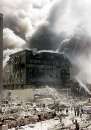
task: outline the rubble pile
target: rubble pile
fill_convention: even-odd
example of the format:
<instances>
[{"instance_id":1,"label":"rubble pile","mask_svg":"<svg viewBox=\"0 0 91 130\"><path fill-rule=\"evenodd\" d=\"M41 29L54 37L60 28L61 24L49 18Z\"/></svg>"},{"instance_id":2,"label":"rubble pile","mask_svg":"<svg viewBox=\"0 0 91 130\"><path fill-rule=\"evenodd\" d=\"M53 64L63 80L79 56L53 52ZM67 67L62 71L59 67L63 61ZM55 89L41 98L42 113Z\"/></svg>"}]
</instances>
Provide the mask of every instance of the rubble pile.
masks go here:
<instances>
[{"instance_id":1,"label":"rubble pile","mask_svg":"<svg viewBox=\"0 0 91 130\"><path fill-rule=\"evenodd\" d=\"M45 99L42 95L42 102L39 102L38 98L37 96L37 100L29 101L22 101L17 98L18 97L11 96L13 95L9 92L5 99L4 97L1 102L0 109L0 123L3 127L4 125L5 130L13 130L12 128L19 130L22 126L23 130L26 130L26 126L27 126L27 130L42 130L40 129L47 130L75 130L76 125L78 125L80 129L78 130L91 130L91 102L90 98L89 100L82 101L79 99L73 99L75 100L70 99L66 102L63 102L62 99L57 100L57 95L55 99L53 97L53 101L49 103L45 103L46 96ZM33 126L35 128L32 128L32 124ZM8 129L6 129L7 127L8 125ZM42 128L38 128L40 127L40 125ZM42 121L42 127L41 124L41 123ZM40 96L39 99L41 99ZM31 124L31 129L30 127ZM43 101L44 99L44 103ZM39 94L38 95L39 97ZM52 123L49 123L50 122Z\"/></svg>"},{"instance_id":2,"label":"rubble pile","mask_svg":"<svg viewBox=\"0 0 91 130\"><path fill-rule=\"evenodd\" d=\"M12 96L9 92L8 97L8 98L3 99L1 103L0 112L0 122L2 125L6 125L7 124L9 129L14 128L18 127L16 126L22 127L20 126L24 126L28 124L32 124L38 122L48 120L54 118L56 116L55 111L55 109L52 109L49 104L49 106L44 105L46 104L41 104L37 102L33 102L17 100L17 97L15 100L14 96L12 99Z\"/></svg>"},{"instance_id":3,"label":"rubble pile","mask_svg":"<svg viewBox=\"0 0 91 130\"><path fill-rule=\"evenodd\" d=\"M8 128L11 128L19 126L23 126L28 124L35 123L37 122L46 120L54 118L56 116L54 110L48 109L41 106L37 106L37 105L35 106L31 105L33 106L29 105L31 106L27 105L29 106L25 105L24 107L21 103L21 105L17 107L18 106L12 106L14 107L9 106L9 108L5 107L7 108L1 108L5 110L4 112L2 109L2 112L0 116L0 122L3 124L8 124Z\"/></svg>"}]
</instances>

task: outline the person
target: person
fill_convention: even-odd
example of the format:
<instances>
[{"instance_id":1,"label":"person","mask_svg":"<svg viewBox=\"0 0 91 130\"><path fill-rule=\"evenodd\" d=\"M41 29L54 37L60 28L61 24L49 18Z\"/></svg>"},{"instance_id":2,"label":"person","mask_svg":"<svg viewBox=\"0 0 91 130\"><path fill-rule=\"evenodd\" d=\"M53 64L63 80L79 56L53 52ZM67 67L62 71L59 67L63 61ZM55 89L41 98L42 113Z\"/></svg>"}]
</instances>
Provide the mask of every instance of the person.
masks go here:
<instances>
[{"instance_id":1,"label":"person","mask_svg":"<svg viewBox=\"0 0 91 130\"><path fill-rule=\"evenodd\" d=\"M39 113L38 117L38 121L41 121L41 115Z\"/></svg>"},{"instance_id":2,"label":"person","mask_svg":"<svg viewBox=\"0 0 91 130\"><path fill-rule=\"evenodd\" d=\"M76 112L77 110L77 116L79 116L79 108L78 106Z\"/></svg>"},{"instance_id":3,"label":"person","mask_svg":"<svg viewBox=\"0 0 91 130\"><path fill-rule=\"evenodd\" d=\"M83 115L84 112L82 106L81 108L81 112Z\"/></svg>"},{"instance_id":4,"label":"person","mask_svg":"<svg viewBox=\"0 0 91 130\"><path fill-rule=\"evenodd\" d=\"M76 111L76 107L74 107L74 113L76 117L77 112Z\"/></svg>"},{"instance_id":5,"label":"person","mask_svg":"<svg viewBox=\"0 0 91 130\"><path fill-rule=\"evenodd\" d=\"M78 124L77 120L75 120L75 130L79 130L79 122Z\"/></svg>"},{"instance_id":6,"label":"person","mask_svg":"<svg viewBox=\"0 0 91 130\"><path fill-rule=\"evenodd\" d=\"M84 112L82 106L80 108L80 117L81 119Z\"/></svg>"},{"instance_id":7,"label":"person","mask_svg":"<svg viewBox=\"0 0 91 130\"><path fill-rule=\"evenodd\" d=\"M66 110L66 114L68 114L68 107Z\"/></svg>"},{"instance_id":8,"label":"person","mask_svg":"<svg viewBox=\"0 0 91 130\"><path fill-rule=\"evenodd\" d=\"M60 114L59 119L60 119L60 123L62 123L62 116Z\"/></svg>"}]
</instances>

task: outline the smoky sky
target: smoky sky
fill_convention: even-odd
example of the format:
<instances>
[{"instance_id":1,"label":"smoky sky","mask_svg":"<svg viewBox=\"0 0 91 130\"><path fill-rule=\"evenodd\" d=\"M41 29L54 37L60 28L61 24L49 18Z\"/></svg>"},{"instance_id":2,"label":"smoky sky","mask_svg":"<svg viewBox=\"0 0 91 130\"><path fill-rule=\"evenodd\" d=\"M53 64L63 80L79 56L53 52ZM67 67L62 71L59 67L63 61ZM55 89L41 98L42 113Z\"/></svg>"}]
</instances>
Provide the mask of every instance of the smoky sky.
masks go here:
<instances>
[{"instance_id":1,"label":"smoky sky","mask_svg":"<svg viewBox=\"0 0 91 130\"><path fill-rule=\"evenodd\" d=\"M18 0L12 0L14 1L8 0L1 0L0 3L0 10L4 15L4 34L3 38L4 42L4 48L5 52L8 48L10 50L9 52L12 50L22 49L23 47L28 48L36 48L39 50L57 50L62 51L68 56L70 61L75 64L75 65L79 70L78 74L76 73L78 77L82 80L85 80L85 82L91 83L91 67L90 69L91 63L91 51L90 53L91 47L91 1L89 0L75 0L77 1L69 0Z\"/></svg>"},{"instance_id":2,"label":"smoky sky","mask_svg":"<svg viewBox=\"0 0 91 130\"><path fill-rule=\"evenodd\" d=\"M85 29L87 34L90 35L90 27L91 29L90 22L90 8L91 2L87 0L83 0L73 2L72 0L42 0L44 1L40 0L38 2L35 0L25 0L27 1L17 0L12 2L9 0L1 0L0 5L1 8L0 9L4 14L4 28L8 28L12 30L14 34L18 36L21 38L26 41L26 40L29 41L27 45L26 43L26 46L39 49L50 49L55 50L61 42L63 40L68 37L69 37L73 36L77 28L80 28L78 27L82 26L81 28ZM49 46L45 45L45 41L47 41ZM45 24L45 20L48 24L48 26L46 25ZM41 34L43 37L40 38ZM35 44L35 41L39 41L37 42ZM66 36L64 39L63 38L65 36Z\"/></svg>"}]
</instances>

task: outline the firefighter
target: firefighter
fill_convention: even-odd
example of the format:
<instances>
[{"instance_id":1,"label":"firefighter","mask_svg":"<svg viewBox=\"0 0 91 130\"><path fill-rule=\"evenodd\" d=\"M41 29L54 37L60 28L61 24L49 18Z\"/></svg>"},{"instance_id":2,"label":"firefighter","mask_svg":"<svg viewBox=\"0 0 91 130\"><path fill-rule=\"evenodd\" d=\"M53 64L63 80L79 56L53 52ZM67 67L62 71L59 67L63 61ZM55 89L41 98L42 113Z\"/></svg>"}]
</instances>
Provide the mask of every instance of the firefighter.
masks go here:
<instances>
[{"instance_id":1,"label":"firefighter","mask_svg":"<svg viewBox=\"0 0 91 130\"><path fill-rule=\"evenodd\" d=\"M75 120L75 130L79 130L79 122L78 124L77 120Z\"/></svg>"}]
</instances>

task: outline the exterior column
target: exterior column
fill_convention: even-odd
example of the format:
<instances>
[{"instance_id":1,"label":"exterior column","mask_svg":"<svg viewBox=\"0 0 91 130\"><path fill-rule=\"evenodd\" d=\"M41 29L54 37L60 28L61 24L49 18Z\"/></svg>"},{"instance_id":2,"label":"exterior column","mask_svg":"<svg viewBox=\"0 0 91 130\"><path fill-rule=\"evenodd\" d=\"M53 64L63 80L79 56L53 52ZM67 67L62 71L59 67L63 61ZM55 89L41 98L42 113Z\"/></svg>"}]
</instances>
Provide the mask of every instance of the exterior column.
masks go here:
<instances>
[{"instance_id":1,"label":"exterior column","mask_svg":"<svg viewBox=\"0 0 91 130\"><path fill-rule=\"evenodd\" d=\"M1 94L3 86L3 16L4 15L0 14L0 97L1 95Z\"/></svg>"}]
</instances>

